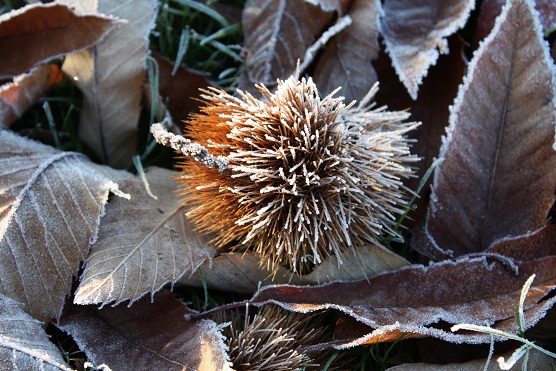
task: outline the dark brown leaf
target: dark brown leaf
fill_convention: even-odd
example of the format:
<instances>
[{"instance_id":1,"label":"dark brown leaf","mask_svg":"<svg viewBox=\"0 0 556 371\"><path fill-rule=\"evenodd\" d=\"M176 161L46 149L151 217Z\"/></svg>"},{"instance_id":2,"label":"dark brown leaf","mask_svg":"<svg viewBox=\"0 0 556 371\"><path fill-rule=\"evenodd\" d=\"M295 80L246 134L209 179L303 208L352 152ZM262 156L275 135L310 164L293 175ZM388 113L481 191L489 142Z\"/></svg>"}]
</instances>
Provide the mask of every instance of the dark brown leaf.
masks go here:
<instances>
[{"instance_id":1,"label":"dark brown leaf","mask_svg":"<svg viewBox=\"0 0 556 371\"><path fill-rule=\"evenodd\" d=\"M28 109L39 100L39 98L47 92L51 87L60 83L63 78L61 71L56 65L49 64L39 65L28 73L16 77L13 82L4 85L0 87L0 126L6 128L23 114Z\"/></svg>"},{"instance_id":2,"label":"dark brown leaf","mask_svg":"<svg viewBox=\"0 0 556 371\"><path fill-rule=\"evenodd\" d=\"M325 95L342 86L340 94L344 96L347 102L354 100L360 101L370 90L377 80L377 76L370 62L378 57L379 47L377 38L378 36L379 16L381 9L380 1L374 0L357 0L352 3L348 13L352 20L352 24L331 39L318 61L313 77L321 92Z\"/></svg>"},{"instance_id":3,"label":"dark brown leaf","mask_svg":"<svg viewBox=\"0 0 556 371\"><path fill-rule=\"evenodd\" d=\"M36 3L10 12L0 16L0 66L0 78L16 76L26 72L38 63L70 53L90 46L97 42L106 32L119 23L115 19L100 15L91 15L77 16L66 6L55 3L46 4Z\"/></svg>"},{"instance_id":4,"label":"dark brown leaf","mask_svg":"<svg viewBox=\"0 0 556 371\"><path fill-rule=\"evenodd\" d=\"M542 228L546 223L546 214L554 199L554 186L556 182L556 153L553 149L556 115L554 66L550 58L530 1L518 0L506 6L493 31L476 53L470 65L468 74L451 111L450 125L439 156L442 162L436 169L427 223L429 241L439 250L451 252L454 256L483 251L498 239L525 234Z\"/></svg>"},{"instance_id":5,"label":"dark brown leaf","mask_svg":"<svg viewBox=\"0 0 556 371\"><path fill-rule=\"evenodd\" d=\"M215 323L209 320L189 321L183 317L193 312L182 303L173 298L171 293L165 290L156 294L152 303L150 298L144 298L135 303L131 308L125 306L107 307L100 310L91 306L72 306L69 312L62 317L59 327L72 336L80 347L95 364L106 363L114 370L231 370L222 336Z\"/></svg>"},{"instance_id":6,"label":"dark brown leaf","mask_svg":"<svg viewBox=\"0 0 556 371\"><path fill-rule=\"evenodd\" d=\"M244 46L245 62L250 67L240 78L240 89L258 94L255 84L264 84L271 90L275 86L277 78L285 79L295 73L298 60L303 60L306 51L331 20L334 13L324 11L319 7L302 0L253 0L248 2L243 11Z\"/></svg>"},{"instance_id":7,"label":"dark brown leaf","mask_svg":"<svg viewBox=\"0 0 556 371\"><path fill-rule=\"evenodd\" d=\"M369 343L394 340L403 334L403 338L431 336L452 342L490 343L490 335L475 333L449 333L449 325L463 323L486 324L503 331L518 333L514 306L518 303L522 285L534 272L537 276L525 300L525 328L530 328L554 305L556 298L545 299L556 286L556 255L521 264L517 275L498 261L489 262L485 257L442 262L428 267L414 266L383 274L367 280L351 282L337 282L315 287L275 286L263 289L252 298L253 304L276 303L289 310L300 312L309 312L330 308L339 310L357 320L351 322L352 330L342 330L343 338L336 334L335 347L340 348ZM370 327L362 336L361 326Z\"/></svg>"},{"instance_id":8,"label":"dark brown leaf","mask_svg":"<svg viewBox=\"0 0 556 371\"><path fill-rule=\"evenodd\" d=\"M381 29L387 49L397 73L413 99L417 99L417 93L423 78L427 73L430 66L435 64L440 53L444 54L448 52L446 38L465 25L470 12L474 8L475 0L417 0L387 0L384 4L384 15L381 19Z\"/></svg>"}]
</instances>

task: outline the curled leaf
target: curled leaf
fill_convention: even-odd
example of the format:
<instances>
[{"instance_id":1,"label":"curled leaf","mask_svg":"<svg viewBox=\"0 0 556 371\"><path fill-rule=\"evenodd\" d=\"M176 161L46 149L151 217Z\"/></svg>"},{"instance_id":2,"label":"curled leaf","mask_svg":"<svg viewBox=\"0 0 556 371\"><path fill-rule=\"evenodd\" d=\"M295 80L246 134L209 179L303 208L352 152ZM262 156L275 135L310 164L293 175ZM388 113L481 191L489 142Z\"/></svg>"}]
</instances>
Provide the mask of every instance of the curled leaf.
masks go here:
<instances>
[{"instance_id":1,"label":"curled leaf","mask_svg":"<svg viewBox=\"0 0 556 371\"><path fill-rule=\"evenodd\" d=\"M59 68L55 65L51 64L39 65L27 74L20 75L14 79L13 83L6 84L0 87L0 126L9 127L11 123L23 115L24 112L37 102L39 98L49 90L52 86L61 82L63 76Z\"/></svg>"},{"instance_id":2,"label":"curled leaf","mask_svg":"<svg viewBox=\"0 0 556 371\"><path fill-rule=\"evenodd\" d=\"M268 303L277 304L288 310L305 313L330 308L341 311L357 321L347 321L343 328L337 324L334 347L341 348L411 337L431 336L452 342L490 343L490 335L462 333L454 334L446 330L446 324L470 323L485 325L515 334L519 332L514 307L519 301L523 284L533 272L538 275L525 301L525 329L532 327L556 303L556 298L548 296L556 286L556 255L520 264L518 275L498 261L489 262L485 257L443 262L426 267L413 266L382 274L367 280L348 282L335 282L317 287L275 286L261 289L250 301L258 305Z\"/></svg>"}]
</instances>

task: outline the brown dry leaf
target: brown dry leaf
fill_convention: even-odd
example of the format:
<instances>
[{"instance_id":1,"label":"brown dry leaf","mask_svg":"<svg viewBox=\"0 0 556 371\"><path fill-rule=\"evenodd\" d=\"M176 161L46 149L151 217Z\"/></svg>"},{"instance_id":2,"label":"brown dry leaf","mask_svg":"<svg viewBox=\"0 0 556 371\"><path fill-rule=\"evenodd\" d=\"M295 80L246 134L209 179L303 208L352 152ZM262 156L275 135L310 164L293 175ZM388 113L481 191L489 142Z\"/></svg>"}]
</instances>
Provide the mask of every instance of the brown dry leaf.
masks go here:
<instances>
[{"instance_id":1,"label":"brown dry leaf","mask_svg":"<svg viewBox=\"0 0 556 371\"><path fill-rule=\"evenodd\" d=\"M332 19L334 12L324 12L319 6L312 5L303 0L251 0L246 5L243 12L244 50L246 65L250 66L240 78L239 89L256 94L260 94L254 86L256 84L264 84L271 90L276 84L277 77L283 79L295 73L298 60L303 60L306 51Z\"/></svg>"},{"instance_id":2,"label":"brown dry leaf","mask_svg":"<svg viewBox=\"0 0 556 371\"><path fill-rule=\"evenodd\" d=\"M59 327L73 337L79 346L95 364L105 363L113 370L202 370L206 371L231 370L222 336L215 322L208 320L195 321L187 320L183 316L193 313L182 303L173 298L170 292L164 290L155 295L152 302L149 298L144 298L135 303L130 309L125 306L107 307L100 310L91 306L72 306L69 312L62 317Z\"/></svg>"},{"instance_id":3,"label":"brown dry leaf","mask_svg":"<svg viewBox=\"0 0 556 371\"><path fill-rule=\"evenodd\" d=\"M417 0L387 0L384 4L384 13L381 19L381 31L386 45L386 49L390 56L397 73L413 99L417 98L418 90L423 78L427 75L429 67L435 64L440 53L444 54L448 52L446 38L465 25L468 17L475 4L475 0Z\"/></svg>"},{"instance_id":4,"label":"brown dry leaf","mask_svg":"<svg viewBox=\"0 0 556 371\"><path fill-rule=\"evenodd\" d=\"M112 18L101 15L93 15L79 16L75 14L66 6L54 2L49 4L34 4L0 15L0 65L0 78L13 77L26 72L38 63L91 46L103 37L107 31L111 29L119 22Z\"/></svg>"},{"instance_id":5,"label":"brown dry leaf","mask_svg":"<svg viewBox=\"0 0 556 371\"><path fill-rule=\"evenodd\" d=\"M145 174L151 191L158 199L149 196L140 175L126 180L120 189L130 195L131 199L115 198L106 207L106 211L100 225L97 242L92 246L74 301L76 304L117 303L128 300L132 303L147 293L153 294L162 288L166 283L173 283L185 275L191 275L204 261L209 260L215 253L207 238L196 234L193 230L194 226L185 218L185 210L176 194L177 184L171 176L178 176L175 172L159 168L152 168Z\"/></svg>"},{"instance_id":6,"label":"brown dry leaf","mask_svg":"<svg viewBox=\"0 0 556 371\"><path fill-rule=\"evenodd\" d=\"M61 152L53 148L18 136L7 131L0 131L0 221L0 292L24 304L26 311L39 320L46 321L60 316L65 297L71 288L71 277L77 273L80 262L87 256L90 242L96 237L99 220L108 196L108 191L118 187L96 165L92 164L81 153Z\"/></svg>"},{"instance_id":7,"label":"brown dry leaf","mask_svg":"<svg viewBox=\"0 0 556 371\"><path fill-rule=\"evenodd\" d=\"M493 31L476 53L470 65L468 74L452 108L449 128L439 156L442 161L436 170L427 222L429 240L438 251L446 251L456 256L485 250L497 239L525 234L542 228L546 223L546 214L554 200L554 185L556 181L556 153L553 149L556 115L554 64L550 57L530 0L511 1L511 6L506 6Z\"/></svg>"},{"instance_id":8,"label":"brown dry leaf","mask_svg":"<svg viewBox=\"0 0 556 371\"><path fill-rule=\"evenodd\" d=\"M328 43L317 64L313 77L321 92L326 95L338 87L342 87L340 94L344 96L347 102L354 100L360 101L369 91L377 80L377 75L371 64L371 60L377 59L379 52L378 38L379 18L381 10L381 4L379 0L354 0L349 10L349 15L352 20L352 24L338 34Z\"/></svg>"},{"instance_id":9,"label":"brown dry leaf","mask_svg":"<svg viewBox=\"0 0 556 371\"><path fill-rule=\"evenodd\" d=\"M54 343L50 341L47 335L42 328L42 323L33 318L22 309L23 305L1 294L0 295L0 369L5 370L34 370L57 371L62 370L67 371L71 370L66 365L61 353Z\"/></svg>"},{"instance_id":10,"label":"brown dry leaf","mask_svg":"<svg viewBox=\"0 0 556 371\"><path fill-rule=\"evenodd\" d=\"M75 83L83 93L84 99L80 117L79 136L100 158L102 162L118 168L127 166L136 150L137 140L137 124L139 118L146 59L148 51L148 37L155 19L157 2L153 0L130 1L126 0L99 0L97 7L96 2L80 0L63 0L79 7L82 14L99 13L109 14L127 21L124 25L110 31L106 37L90 49L70 55L65 59L62 69Z\"/></svg>"},{"instance_id":11,"label":"brown dry leaf","mask_svg":"<svg viewBox=\"0 0 556 371\"><path fill-rule=\"evenodd\" d=\"M450 333L449 325L461 323L485 324L497 329L515 334L519 331L515 318L515 306L519 301L522 285L534 272L537 276L525 300L525 329L532 327L556 303L556 298L548 295L556 286L556 255L520 264L519 275L494 259L491 263L485 257L442 262L426 267L417 265L382 274L367 280L351 282L337 282L315 287L277 286L262 289L250 301L256 305L274 303L294 312L310 312L331 308L339 310L356 320L340 322L336 325L334 347L339 349L359 345L412 337L430 336L452 342L487 343L491 340L490 335L477 333Z\"/></svg>"},{"instance_id":12,"label":"brown dry leaf","mask_svg":"<svg viewBox=\"0 0 556 371\"><path fill-rule=\"evenodd\" d=\"M38 66L26 74L21 75L15 78L13 82L0 86L0 127L8 128L14 121L22 116L24 112L39 100L51 87L60 83L63 76L58 66L51 64L44 64Z\"/></svg>"},{"instance_id":13,"label":"brown dry leaf","mask_svg":"<svg viewBox=\"0 0 556 371\"><path fill-rule=\"evenodd\" d=\"M375 245L369 247L354 249L344 252L341 256L343 263L339 268L335 256L329 257L309 274L302 276L293 273L285 268L281 268L276 271L266 269L261 266L259 255L250 252L242 253L226 253L216 257L210 262L205 262L201 268L189 278L180 281L183 285L201 287L205 284L208 288L247 294L255 293L260 287L275 284L313 285L340 280L357 280L365 278L369 278L381 273L398 269L409 264L406 260L391 251Z\"/></svg>"},{"instance_id":14,"label":"brown dry leaf","mask_svg":"<svg viewBox=\"0 0 556 371\"><path fill-rule=\"evenodd\" d=\"M493 356L487 368L484 367L487 363L487 358L475 360L463 363L454 363L442 365L436 364L414 363L410 363L388 368L387 371L475 371L479 370L490 371L497 371L501 370L496 360L499 357L503 357L506 359L511 356L513 352L507 352L498 356L497 355ZM555 364L555 360L543 353L532 348L529 352L527 366L526 370L552 370ZM523 357L514 365L513 369L516 370L523 369L522 366L524 359Z\"/></svg>"}]
</instances>

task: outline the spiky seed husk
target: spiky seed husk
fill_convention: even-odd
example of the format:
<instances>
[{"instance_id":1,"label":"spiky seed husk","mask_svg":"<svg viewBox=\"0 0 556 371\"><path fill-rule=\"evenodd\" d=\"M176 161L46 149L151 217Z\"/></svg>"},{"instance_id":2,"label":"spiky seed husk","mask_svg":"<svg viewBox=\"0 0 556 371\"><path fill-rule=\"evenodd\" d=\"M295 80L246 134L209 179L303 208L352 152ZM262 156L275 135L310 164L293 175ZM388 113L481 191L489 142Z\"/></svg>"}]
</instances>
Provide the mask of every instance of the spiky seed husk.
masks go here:
<instances>
[{"instance_id":1,"label":"spiky seed husk","mask_svg":"<svg viewBox=\"0 0 556 371\"><path fill-rule=\"evenodd\" d=\"M313 362L310 357L300 349L304 346L310 345L329 340L327 330L319 321L315 321L316 314L304 314L289 312L277 306L267 305L259 309L254 316L247 315L239 309L220 312L213 319L219 323L231 322L230 325L223 328L223 332L228 348L228 354L233 364L233 368L238 371L263 370L297 370L320 366Z\"/></svg>"},{"instance_id":2,"label":"spiky seed husk","mask_svg":"<svg viewBox=\"0 0 556 371\"><path fill-rule=\"evenodd\" d=\"M397 214L401 214L406 204L406 193L401 180L414 172L409 165L419 159L409 153L408 139L404 135L419 123L402 123L409 115L404 112L388 112L383 109L370 109L369 102L378 89L373 89L358 107L343 104L343 97L334 97L334 93L321 99L314 81L292 77L280 82L274 94L263 86L258 86L264 98L260 100L247 93L239 92L239 97L234 97L221 90L209 88L202 96L206 104L201 113L194 115L187 121L189 138L209 150L211 154L228 160L229 171L223 171L186 158L182 165L182 179L187 204L194 206L187 215L203 231L216 233L214 241L218 246L230 245L236 250L250 248L261 255L269 268L276 269L280 264L299 272L333 254L339 257L340 253L351 246L360 246L371 243L379 244L379 236L384 233L396 234L392 229Z\"/></svg>"}]
</instances>

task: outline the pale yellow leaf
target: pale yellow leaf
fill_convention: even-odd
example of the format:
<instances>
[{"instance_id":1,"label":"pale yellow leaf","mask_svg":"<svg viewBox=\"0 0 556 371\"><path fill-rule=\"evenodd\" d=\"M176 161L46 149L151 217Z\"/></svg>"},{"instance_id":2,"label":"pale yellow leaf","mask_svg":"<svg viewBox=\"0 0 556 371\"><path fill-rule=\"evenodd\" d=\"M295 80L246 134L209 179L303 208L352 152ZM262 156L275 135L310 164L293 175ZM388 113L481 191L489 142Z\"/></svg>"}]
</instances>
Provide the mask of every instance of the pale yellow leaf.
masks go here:
<instances>
[{"instance_id":1,"label":"pale yellow leaf","mask_svg":"<svg viewBox=\"0 0 556 371\"><path fill-rule=\"evenodd\" d=\"M341 256L343 264L338 267L338 260L335 256L329 257L309 274L302 276L293 273L284 268L280 268L276 271L270 270L261 265L259 256L254 253L227 253L214 258L211 262L206 262L191 278L179 280L181 284L200 287L205 283L209 288L244 293L253 293L263 286L274 284L315 285L340 280L356 280L369 278L381 273L397 269L409 265L406 260L389 250L373 245L368 247L354 249L344 252Z\"/></svg>"}]
</instances>

